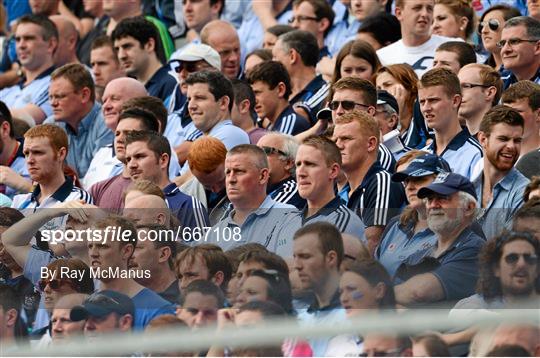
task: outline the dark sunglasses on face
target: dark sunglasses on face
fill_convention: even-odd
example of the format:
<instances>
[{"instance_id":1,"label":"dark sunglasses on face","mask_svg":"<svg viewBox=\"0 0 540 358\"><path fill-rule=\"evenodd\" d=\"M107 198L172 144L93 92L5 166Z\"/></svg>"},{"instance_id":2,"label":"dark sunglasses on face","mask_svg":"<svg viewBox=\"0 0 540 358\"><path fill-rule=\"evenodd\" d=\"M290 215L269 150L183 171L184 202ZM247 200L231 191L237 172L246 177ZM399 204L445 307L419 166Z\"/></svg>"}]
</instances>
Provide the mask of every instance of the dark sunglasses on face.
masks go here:
<instances>
[{"instance_id":1,"label":"dark sunglasses on face","mask_svg":"<svg viewBox=\"0 0 540 358\"><path fill-rule=\"evenodd\" d=\"M53 290L59 290L62 285L64 284L68 284L70 285L74 288L76 288L75 284L70 280L64 279L54 279L50 280L42 279L38 282L38 287L40 291L44 291L47 286L48 286Z\"/></svg>"},{"instance_id":2,"label":"dark sunglasses on face","mask_svg":"<svg viewBox=\"0 0 540 358\"><path fill-rule=\"evenodd\" d=\"M538 262L538 258L539 257L534 254L523 254L513 253L506 255L504 258L505 262L510 265L514 265L518 262L520 257L523 257L526 264L530 266L536 265Z\"/></svg>"},{"instance_id":3,"label":"dark sunglasses on face","mask_svg":"<svg viewBox=\"0 0 540 358\"><path fill-rule=\"evenodd\" d=\"M369 108L369 106L364 104L353 102L355 101L350 101L344 100L346 101L334 101L330 102L329 106L331 110L336 110L338 109L340 105L344 110L349 111L353 110L356 106L361 106L367 108Z\"/></svg>"},{"instance_id":4,"label":"dark sunglasses on face","mask_svg":"<svg viewBox=\"0 0 540 358\"><path fill-rule=\"evenodd\" d=\"M478 28L478 33L481 34L484 27L487 25L491 31L496 31L499 29L500 25L499 21L495 19L490 19L490 20L486 22L486 21L479 23Z\"/></svg>"},{"instance_id":5,"label":"dark sunglasses on face","mask_svg":"<svg viewBox=\"0 0 540 358\"><path fill-rule=\"evenodd\" d=\"M282 156L288 157L286 153L276 148L266 146L262 146L261 148L265 153L267 155L278 154Z\"/></svg>"},{"instance_id":6,"label":"dark sunglasses on face","mask_svg":"<svg viewBox=\"0 0 540 358\"><path fill-rule=\"evenodd\" d=\"M176 72L179 73L184 69L188 72L191 73L196 72L199 70L199 66L197 62L182 62L179 66L175 68Z\"/></svg>"}]
</instances>

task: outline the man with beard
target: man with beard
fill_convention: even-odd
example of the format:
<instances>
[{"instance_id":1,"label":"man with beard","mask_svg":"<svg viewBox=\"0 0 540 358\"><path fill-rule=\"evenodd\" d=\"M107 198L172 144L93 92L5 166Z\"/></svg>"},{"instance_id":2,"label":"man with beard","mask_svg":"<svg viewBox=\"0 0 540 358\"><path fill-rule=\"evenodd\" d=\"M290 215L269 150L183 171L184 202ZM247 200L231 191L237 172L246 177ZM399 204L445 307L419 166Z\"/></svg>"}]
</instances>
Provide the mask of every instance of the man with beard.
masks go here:
<instances>
[{"instance_id":1,"label":"man with beard","mask_svg":"<svg viewBox=\"0 0 540 358\"><path fill-rule=\"evenodd\" d=\"M474 187L468 179L458 174L452 173L440 173L434 181L429 185L420 189L417 194L420 199L426 199L427 220L428 226L436 235L437 241L434 246L419 251L409 257L398 268L395 278L396 283L395 290L396 301L402 306L424 306L429 303L455 301L473 294L478 276L477 258L484 241L481 237L474 233L470 227L476 213L477 202Z\"/></svg>"},{"instance_id":2,"label":"man with beard","mask_svg":"<svg viewBox=\"0 0 540 358\"><path fill-rule=\"evenodd\" d=\"M515 212L523 204L523 193L529 180L513 167L519 158L524 127L523 117L515 110L506 106L497 106L486 113L480 125L479 139L483 149L483 172L474 182L476 192L482 212L479 219L485 235L489 239L500 234L506 228L511 228L512 218Z\"/></svg>"}]
</instances>

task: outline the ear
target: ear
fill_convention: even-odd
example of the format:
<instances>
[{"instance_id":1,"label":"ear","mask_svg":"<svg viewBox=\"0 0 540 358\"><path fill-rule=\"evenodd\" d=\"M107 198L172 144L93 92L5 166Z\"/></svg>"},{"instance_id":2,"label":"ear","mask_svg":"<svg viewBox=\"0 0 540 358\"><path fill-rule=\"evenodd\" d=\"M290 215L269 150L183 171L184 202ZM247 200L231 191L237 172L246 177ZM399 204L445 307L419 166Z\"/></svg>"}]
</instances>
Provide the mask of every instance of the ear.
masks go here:
<instances>
[{"instance_id":1,"label":"ear","mask_svg":"<svg viewBox=\"0 0 540 358\"><path fill-rule=\"evenodd\" d=\"M491 103L493 102L493 100L497 93L497 90L495 86L490 86L490 87L486 89L486 102Z\"/></svg>"},{"instance_id":2,"label":"ear","mask_svg":"<svg viewBox=\"0 0 540 358\"><path fill-rule=\"evenodd\" d=\"M219 16L219 14L224 5L224 1L218 1L213 5L211 7L211 11L215 16Z\"/></svg>"},{"instance_id":3,"label":"ear","mask_svg":"<svg viewBox=\"0 0 540 358\"><path fill-rule=\"evenodd\" d=\"M267 183L269 179L269 169L267 168L265 168L260 171L260 176L259 183L262 184Z\"/></svg>"},{"instance_id":4,"label":"ear","mask_svg":"<svg viewBox=\"0 0 540 358\"><path fill-rule=\"evenodd\" d=\"M67 155L67 149L65 147L61 147L58 153L58 157L62 163L65 159Z\"/></svg>"},{"instance_id":5,"label":"ear","mask_svg":"<svg viewBox=\"0 0 540 358\"><path fill-rule=\"evenodd\" d=\"M159 213L156 218L157 223L161 225L164 225L166 221L166 215L163 213Z\"/></svg>"},{"instance_id":6,"label":"ear","mask_svg":"<svg viewBox=\"0 0 540 358\"><path fill-rule=\"evenodd\" d=\"M461 95L457 94L453 96L452 101L453 107L456 109L458 109L461 103L462 98Z\"/></svg>"},{"instance_id":7,"label":"ear","mask_svg":"<svg viewBox=\"0 0 540 358\"><path fill-rule=\"evenodd\" d=\"M127 331L131 330L133 319L133 317L129 314L128 314L121 316L119 319L119 323L118 323L120 331L124 332Z\"/></svg>"},{"instance_id":8,"label":"ear","mask_svg":"<svg viewBox=\"0 0 540 358\"><path fill-rule=\"evenodd\" d=\"M160 249L158 262L167 262L171 256L171 251L170 247L165 246Z\"/></svg>"},{"instance_id":9,"label":"ear","mask_svg":"<svg viewBox=\"0 0 540 358\"><path fill-rule=\"evenodd\" d=\"M229 112L229 108L230 98L227 96L222 96L218 101L220 108L220 110Z\"/></svg>"},{"instance_id":10,"label":"ear","mask_svg":"<svg viewBox=\"0 0 540 358\"><path fill-rule=\"evenodd\" d=\"M287 159L286 163L284 167L286 171L290 172L291 170L295 165L294 160L292 159Z\"/></svg>"},{"instance_id":11,"label":"ear","mask_svg":"<svg viewBox=\"0 0 540 358\"><path fill-rule=\"evenodd\" d=\"M219 271L215 273L211 281L219 287L223 284L224 280L224 273L221 271Z\"/></svg>"},{"instance_id":12,"label":"ear","mask_svg":"<svg viewBox=\"0 0 540 358\"><path fill-rule=\"evenodd\" d=\"M385 294L387 289L386 285L382 282L379 282L374 288L375 297L380 300L381 299L383 298Z\"/></svg>"},{"instance_id":13,"label":"ear","mask_svg":"<svg viewBox=\"0 0 540 358\"><path fill-rule=\"evenodd\" d=\"M244 99L246 100L241 101L239 105L238 107L237 105L238 111L242 114L247 114L249 113L249 109L251 104L249 100L248 99Z\"/></svg>"},{"instance_id":14,"label":"ear","mask_svg":"<svg viewBox=\"0 0 540 358\"><path fill-rule=\"evenodd\" d=\"M395 9L395 15L397 19L401 22L403 19L403 15L401 7L396 6Z\"/></svg>"},{"instance_id":15,"label":"ear","mask_svg":"<svg viewBox=\"0 0 540 358\"><path fill-rule=\"evenodd\" d=\"M319 32L324 33L331 25L329 21L330 20L326 18L322 18L319 22L318 24L318 28Z\"/></svg>"},{"instance_id":16,"label":"ear","mask_svg":"<svg viewBox=\"0 0 540 358\"><path fill-rule=\"evenodd\" d=\"M369 153L374 152L372 151L377 151L378 149L379 140L374 136L370 136L367 140L367 149Z\"/></svg>"},{"instance_id":17,"label":"ear","mask_svg":"<svg viewBox=\"0 0 540 358\"><path fill-rule=\"evenodd\" d=\"M335 163L331 165L330 170L330 176L329 174L330 179L335 180L338 176L340 171L340 167L339 164Z\"/></svg>"},{"instance_id":18,"label":"ear","mask_svg":"<svg viewBox=\"0 0 540 358\"><path fill-rule=\"evenodd\" d=\"M51 37L48 42L48 49L52 55L53 54L56 52L56 51L58 47L58 39L54 37Z\"/></svg>"},{"instance_id":19,"label":"ear","mask_svg":"<svg viewBox=\"0 0 540 358\"><path fill-rule=\"evenodd\" d=\"M458 21L460 30L463 29L463 31L465 31L469 22L469 19L467 17L463 16L461 17L460 17Z\"/></svg>"},{"instance_id":20,"label":"ear","mask_svg":"<svg viewBox=\"0 0 540 358\"><path fill-rule=\"evenodd\" d=\"M0 124L0 137L5 138L9 137L10 128L10 124L6 121L5 121Z\"/></svg>"},{"instance_id":21,"label":"ear","mask_svg":"<svg viewBox=\"0 0 540 358\"><path fill-rule=\"evenodd\" d=\"M278 96L281 98L283 98L285 94L286 90L286 86L283 82L279 82L276 88L277 90Z\"/></svg>"},{"instance_id":22,"label":"ear","mask_svg":"<svg viewBox=\"0 0 540 358\"><path fill-rule=\"evenodd\" d=\"M366 111L368 114L374 117L376 113L376 108L372 106L369 106Z\"/></svg>"},{"instance_id":23,"label":"ear","mask_svg":"<svg viewBox=\"0 0 540 358\"><path fill-rule=\"evenodd\" d=\"M397 114L393 113L388 119L388 123L390 127L391 128L395 128L397 125L399 121L399 118Z\"/></svg>"},{"instance_id":24,"label":"ear","mask_svg":"<svg viewBox=\"0 0 540 358\"><path fill-rule=\"evenodd\" d=\"M482 147L482 148L486 149L488 144L488 137L485 132L479 131L478 134L478 139Z\"/></svg>"},{"instance_id":25,"label":"ear","mask_svg":"<svg viewBox=\"0 0 540 358\"><path fill-rule=\"evenodd\" d=\"M301 63L302 59L300 57L299 53L295 50L293 49L289 49L289 53L288 55L290 64L294 64L300 61Z\"/></svg>"},{"instance_id":26,"label":"ear","mask_svg":"<svg viewBox=\"0 0 540 358\"><path fill-rule=\"evenodd\" d=\"M152 38L149 38L147 42L144 46L145 51L149 52L150 53L155 51L156 43L155 44L155 39L151 37Z\"/></svg>"},{"instance_id":27,"label":"ear","mask_svg":"<svg viewBox=\"0 0 540 358\"><path fill-rule=\"evenodd\" d=\"M17 310L13 309L10 309L5 312L5 318L4 318L6 326L9 327L14 327L17 321L18 315L18 314Z\"/></svg>"},{"instance_id":28,"label":"ear","mask_svg":"<svg viewBox=\"0 0 540 358\"><path fill-rule=\"evenodd\" d=\"M160 156L159 160L159 164L160 168L165 169L166 169L169 163L170 159L169 155L167 153L164 153Z\"/></svg>"},{"instance_id":29,"label":"ear","mask_svg":"<svg viewBox=\"0 0 540 358\"><path fill-rule=\"evenodd\" d=\"M536 122L540 125L540 108L534 111L533 112ZM6 123L5 121L4 123Z\"/></svg>"},{"instance_id":30,"label":"ear","mask_svg":"<svg viewBox=\"0 0 540 358\"><path fill-rule=\"evenodd\" d=\"M132 256L134 251L134 244L130 243L128 244L126 244L121 247L121 258L127 262Z\"/></svg>"},{"instance_id":31,"label":"ear","mask_svg":"<svg viewBox=\"0 0 540 358\"><path fill-rule=\"evenodd\" d=\"M329 266L334 266L337 268L338 268L337 263L337 253L333 250L332 250L327 253L325 259L328 267Z\"/></svg>"},{"instance_id":32,"label":"ear","mask_svg":"<svg viewBox=\"0 0 540 358\"><path fill-rule=\"evenodd\" d=\"M88 87L84 87L81 91L83 100L85 103L90 102L91 96L91 91Z\"/></svg>"}]
</instances>

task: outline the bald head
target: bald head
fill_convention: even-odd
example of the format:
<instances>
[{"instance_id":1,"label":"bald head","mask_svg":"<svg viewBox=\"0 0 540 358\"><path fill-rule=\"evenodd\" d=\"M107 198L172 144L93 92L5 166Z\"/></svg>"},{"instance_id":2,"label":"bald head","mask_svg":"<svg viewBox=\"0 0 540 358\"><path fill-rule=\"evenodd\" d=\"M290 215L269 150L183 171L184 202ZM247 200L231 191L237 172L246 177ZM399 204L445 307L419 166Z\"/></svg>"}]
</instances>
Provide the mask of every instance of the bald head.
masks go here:
<instances>
[{"instance_id":1,"label":"bald head","mask_svg":"<svg viewBox=\"0 0 540 358\"><path fill-rule=\"evenodd\" d=\"M54 54L54 62L57 67L65 65L65 64L78 62L76 54L76 50L78 39L78 33L74 24L61 15L53 15L48 18L56 25L59 35L58 46Z\"/></svg>"},{"instance_id":2,"label":"bald head","mask_svg":"<svg viewBox=\"0 0 540 358\"><path fill-rule=\"evenodd\" d=\"M70 309L77 305L81 305L84 301L89 295L80 293L73 293L75 294L70 294L63 296L59 299L55 305L54 309Z\"/></svg>"},{"instance_id":3,"label":"bald head","mask_svg":"<svg viewBox=\"0 0 540 358\"><path fill-rule=\"evenodd\" d=\"M132 78L126 77L122 77L110 81L105 88L103 95L103 113L107 127L114 132L118 123L118 118L121 113L122 105L128 100L132 98L147 96L148 93L144 85L140 82Z\"/></svg>"},{"instance_id":4,"label":"bald head","mask_svg":"<svg viewBox=\"0 0 540 358\"><path fill-rule=\"evenodd\" d=\"M213 48L220 54L222 70L222 73L230 79L237 78L240 70L240 63L241 59L239 38L236 29L228 22L221 20L214 20L205 25L201 31L200 35L202 43L209 45Z\"/></svg>"},{"instance_id":5,"label":"bald head","mask_svg":"<svg viewBox=\"0 0 540 358\"><path fill-rule=\"evenodd\" d=\"M156 195L152 195L144 194L138 191L130 191L126 196L124 211L125 216L135 221L137 225L154 224L156 223L168 227L170 226L170 212L165 200Z\"/></svg>"},{"instance_id":6,"label":"bald head","mask_svg":"<svg viewBox=\"0 0 540 358\"><path fill-rule=\"evenodd\" d=\"M370 256L369 252L366 247L359 238L350 234L346 233L342 233L343 242L344 250L344 254L346 258L352 260L353 257L356 260L360 260L365 258L369 258Z\"/></svg>"}]
</instances>

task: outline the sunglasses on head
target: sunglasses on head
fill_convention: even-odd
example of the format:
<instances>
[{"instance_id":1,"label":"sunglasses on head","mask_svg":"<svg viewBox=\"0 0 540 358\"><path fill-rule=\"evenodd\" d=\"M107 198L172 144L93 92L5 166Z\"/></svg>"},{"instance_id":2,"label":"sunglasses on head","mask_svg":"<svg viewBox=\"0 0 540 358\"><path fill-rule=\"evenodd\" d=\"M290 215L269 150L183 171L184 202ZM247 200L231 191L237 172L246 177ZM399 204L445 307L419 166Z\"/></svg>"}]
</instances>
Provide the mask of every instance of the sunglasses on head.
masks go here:
<instances>
[{"instance_id":1,"label":"sunglasses on head","mask_svg":"<svg viewBox=\"0 0 540 358\"><path fill-rule=\"evenodd\" d=\"M44 291L47 286L48 286L53 290L59 290L63 284L68 284L72 286L74 288L76 288L76 286L71 280L63 279L55 279L49 280L45 279L41 279L38 283L38 287L40 291Z\"/></svg>"},{"instance_id":2,"label":"sunglasses on head","mask_svg":"<svg viewBox=\"0 0 540 358\"><path fill-rule=\"evenodd\" d=\"M484 21L478 24L478 33L481 34L484 27L487 25L491 31L496 31L499 29L500 25L499 21L495 19L490 19L488 22Z\"/></svg>"},{"instance_id":3,"label":"sunglasses on head","mask_svg":"<svg viewBox=\"0 0 540 358\"><path fill-rule=\"evenodd\" d=\"M510 265L514 265L518 262L520 257L523 257L526 264L530 266L536 265L538 262L538 256L534 254L524 254L513 253L506 255L504 258L505 262Z\"/></svg>"}]
</instances>

